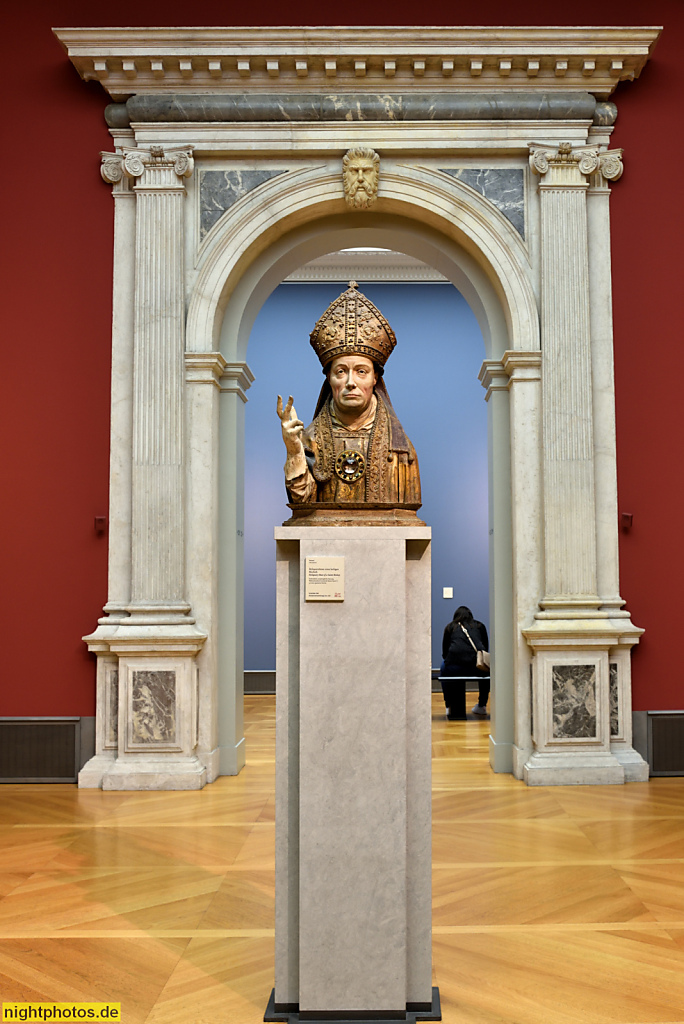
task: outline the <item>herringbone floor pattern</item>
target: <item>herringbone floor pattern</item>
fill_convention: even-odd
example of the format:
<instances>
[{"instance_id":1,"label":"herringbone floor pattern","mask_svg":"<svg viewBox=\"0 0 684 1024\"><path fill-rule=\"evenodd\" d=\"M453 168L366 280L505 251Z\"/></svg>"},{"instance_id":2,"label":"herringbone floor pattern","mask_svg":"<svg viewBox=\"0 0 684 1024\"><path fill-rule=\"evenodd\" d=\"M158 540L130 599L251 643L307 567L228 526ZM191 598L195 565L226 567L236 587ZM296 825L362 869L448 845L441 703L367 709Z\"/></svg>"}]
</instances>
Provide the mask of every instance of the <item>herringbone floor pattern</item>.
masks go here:
<instances>
[{"instance_id":1,"label":"herringbone floor pattern","mask_svg":"<svg viewBox=\"0 0 684 1024\"><path fill-rule=\"evenodd\" d=\"M67 786L0 786L0 999L11 1001L121 1001L125 1024L259 1024L273 983L274 703L270 697L247 697L246 704L248 765L238 778L223 778L200 793L106 793ZM661 779L627 786L529 789L509 776L494 776L486 761L488 722L445 722L441 697L435 696L433 709L434 775L434 971L447 1024L684 1024L684 779Z\"/></svg>"}]
</instances>

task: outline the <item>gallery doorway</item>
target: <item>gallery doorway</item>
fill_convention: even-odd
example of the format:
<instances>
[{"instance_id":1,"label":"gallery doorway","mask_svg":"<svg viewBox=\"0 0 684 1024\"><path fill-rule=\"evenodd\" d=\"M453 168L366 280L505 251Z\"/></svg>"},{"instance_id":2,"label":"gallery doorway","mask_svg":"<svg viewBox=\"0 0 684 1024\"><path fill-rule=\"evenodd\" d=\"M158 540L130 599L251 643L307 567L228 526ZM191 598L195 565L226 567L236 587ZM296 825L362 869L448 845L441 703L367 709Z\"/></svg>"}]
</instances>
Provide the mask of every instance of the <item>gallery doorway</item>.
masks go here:
<instances>
[{"instance_id":1,"label":"gallery doorway","mask_svg":"<svg viewBox=\"0 0 684 1024\"><path fill-rule=\"evenodd\" d=\"M465 300L444 277L418 261L382 250L347 253L348 270L358 277L360 287L391 322L399 341L385 378L396 409L420 456L423 503L421 515L432 528L433 668L440 667L442 630L458 605L466 602L489 627L489 577L487 463L487 421L485 395L477 376L485 353L480 328ZM341 254L330 254L295 272L271 294L258 314L250 339L247 359L256 379L249 390L245 416L245 692L273 691L275 680L275 586L273 564L273 529L289 515L282 477L282 444L274 411L274 396L283 390L296 392L296 406L306 423L311 418L321 383L320 368L309 347L308 335L321 313L347 286L345 279L333 280ZM393 269L404 281L386 280Z\"/></svg>"},{"instance_id":2,"label":"gallery doorway","mask_svg":"<svg viewBox=\"0 0 684 1024\"><path fill-rule=\"evenodd\" d=\"M327 29L307 29L306 53L292 54L298 30L269 29L244 39L231 30L195 30L183 41L167 39L164 62L144 50L159 43L154 32L141 43L133 30L59 30L81 74L103 81L115 101L107 112L116 152L103 155L102 173L117 197L114 285L110 578L105 617L86 640L98 656L97 754L81 773L83 786L198 788L222 774L236 774L243 764L245 406L254 376L247 359L250 334L266 299L296 268L327 253L365 245L405 253L435 268L460 292L480 325L484 354L477 377L485 389L488 425L488 537L495 704L490 736L490 764L534 785L621 782L645 777L648 768L632 747L630 650L640 637L619 594L609 206L610 185L622 174L621 152L609 149L616 108L608 101L618 79L638 75L655 37L653 29L553 30L478 30L477 46L489 46L487 64L473 55L469 29L425 29L417 53L415 29L394 29L390 48L370 30L353 30L343 42ZM354 208L345 192L344 156L369 147L379 168L376 194L366 209ZM163 697L164 736L150 746L135 725L143 687L153 684Z\"/></svg>"}]
</instances>

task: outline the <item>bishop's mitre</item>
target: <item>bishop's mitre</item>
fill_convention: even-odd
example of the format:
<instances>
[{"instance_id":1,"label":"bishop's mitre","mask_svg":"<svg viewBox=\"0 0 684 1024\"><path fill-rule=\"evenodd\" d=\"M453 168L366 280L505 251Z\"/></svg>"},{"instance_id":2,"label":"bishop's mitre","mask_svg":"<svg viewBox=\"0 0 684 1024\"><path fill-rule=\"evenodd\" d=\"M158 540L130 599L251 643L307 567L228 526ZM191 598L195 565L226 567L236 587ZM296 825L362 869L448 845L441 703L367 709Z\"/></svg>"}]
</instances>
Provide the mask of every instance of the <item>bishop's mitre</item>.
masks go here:
<instances>
[{"instance_id":1,"label":"bishop's mitre","mask_svg":"<svg viewBox=\"0 0 684 1024\"><path fill-rule=\"evenodd\" d=\"M310 336L310 342L324 368L336 357L353 354L367 356L382 368L396 345L396 337L388 322L373 303L359 291L356 281L351 281L348 289L332 302L317 322Z\"/></svg>"}]
</instances>

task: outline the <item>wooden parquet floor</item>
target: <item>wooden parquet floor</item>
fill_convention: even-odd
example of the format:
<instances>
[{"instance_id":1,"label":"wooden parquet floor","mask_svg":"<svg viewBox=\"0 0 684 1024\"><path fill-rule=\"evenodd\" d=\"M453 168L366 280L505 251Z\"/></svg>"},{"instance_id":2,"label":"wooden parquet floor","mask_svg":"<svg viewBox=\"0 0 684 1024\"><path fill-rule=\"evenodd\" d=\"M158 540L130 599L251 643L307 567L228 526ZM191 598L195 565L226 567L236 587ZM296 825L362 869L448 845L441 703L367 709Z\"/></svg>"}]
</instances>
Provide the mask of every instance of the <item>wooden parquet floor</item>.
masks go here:
<instances>
[{"instance_id":1,"label":"wooden parquet floor","mask_svg":"<svg viewBox=\"0 0 684 1024\"><path fill-rule=\"evenodd\" d=\"M121 1001L125 1024L260 1024L273 982L274 702L272 697L246 697L247 768L237 778L223 778L199 793L106 793L59 786L0 786L0 999L8 1001ZM487 764L487 721L445 722L441 697L433 697L434 778L434 973L448 1024L684 1024L684 777L618 787L527 788L509 776L494 775Z\"/></svg>"}]
</instances>

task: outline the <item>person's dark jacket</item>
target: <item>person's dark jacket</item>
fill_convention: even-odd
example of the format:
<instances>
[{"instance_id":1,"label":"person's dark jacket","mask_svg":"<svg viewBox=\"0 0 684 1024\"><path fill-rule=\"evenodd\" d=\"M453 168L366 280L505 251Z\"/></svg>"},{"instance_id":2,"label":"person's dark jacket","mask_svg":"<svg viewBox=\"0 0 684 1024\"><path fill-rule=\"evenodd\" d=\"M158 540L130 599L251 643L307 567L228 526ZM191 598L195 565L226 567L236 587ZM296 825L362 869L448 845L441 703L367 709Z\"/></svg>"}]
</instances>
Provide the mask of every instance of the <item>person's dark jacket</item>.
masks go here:
<instances>
[{"instance_id":1,"label":"person's dark jacket","mask_svg":"<svg viewBox=\"0 0 684 1024\"><path fill-rule=\"evenodd\" d=\"M475 676L486 675L478 670L476 665L477 655L464 631L459 623L450 622L445 629L442 646L442 654L444 661L443 674L457 676ZM477 649L482 650L488 650L488 636L484 624L474 619L471 623L464 625Z\"/></svg>"}]
</instances>

